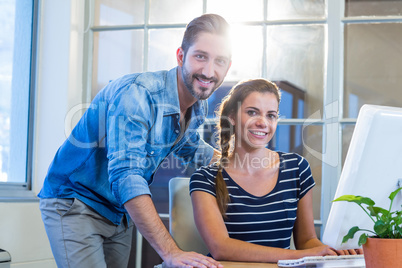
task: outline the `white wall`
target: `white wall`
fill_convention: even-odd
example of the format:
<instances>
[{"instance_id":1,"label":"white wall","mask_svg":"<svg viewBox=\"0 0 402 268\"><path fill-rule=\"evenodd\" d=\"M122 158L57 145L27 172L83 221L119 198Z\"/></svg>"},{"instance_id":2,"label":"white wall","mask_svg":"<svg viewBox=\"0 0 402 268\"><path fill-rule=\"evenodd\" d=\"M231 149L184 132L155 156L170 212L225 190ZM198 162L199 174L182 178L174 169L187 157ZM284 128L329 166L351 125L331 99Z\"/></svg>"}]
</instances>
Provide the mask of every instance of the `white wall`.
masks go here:
<instances>
[{"instance_id":1,"label":"white wall","mask_svg":"<svg viewBox=\"0 0 402 268\"><path fill-rule=\"evenodd\" d=\"M40 191L48 167L57 149L66 138L65 129L65 118L69 110L76 105L82 102L82 76L83 30L84 0L41 0L40 4L37 91L35 106L33 185L33 191L35 195ZM38 202L6 202L0 203L0 247L8 251L12 257L11 267L44 268L56 267L41 219Z\"/></svg>"}]
</instances>

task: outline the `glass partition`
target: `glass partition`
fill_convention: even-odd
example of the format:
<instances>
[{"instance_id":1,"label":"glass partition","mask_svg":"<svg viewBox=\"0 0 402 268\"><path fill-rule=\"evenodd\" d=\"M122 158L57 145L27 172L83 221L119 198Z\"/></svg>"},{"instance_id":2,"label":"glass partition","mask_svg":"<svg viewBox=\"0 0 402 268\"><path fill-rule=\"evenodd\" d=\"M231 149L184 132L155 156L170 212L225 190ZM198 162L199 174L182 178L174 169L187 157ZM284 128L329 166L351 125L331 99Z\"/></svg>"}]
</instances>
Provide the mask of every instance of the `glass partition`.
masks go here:
<instances>
[{"instance_id":1,"label":"glass partition","mask_svg":"<svg viewBox=\"0 0 402 268\"><path fill-rule=\"evenodd\" d=\"M92 94L93 96L110 81L128 73L140 72L143 71L143 41L144 35L143 30L126 30L122 31L107 31L95 32L93 41L94 43L93 50L94 55L93 59L92 84Z\"/></svg>"},{"instance_id":2,"label":"glass partition","mask_svg":"<svg viewBox=\"0 0 402 268\"><path fill-rule=\"evenodd\" d=\"M262 77L263 55L263 27L261 26L231 25L232 34L231 32L232 42L232 65L225 80L226 81L238 81L246 79Z\"/></svg>"},{"instance_id":3,"label":"glass partition","mask_svg":"<svg viewBox=\"0 0 402 268\"><path fill-rule=\"evenodd\" d=\"M362 16L402 16L402 0L364 0L366 1L358 0L345 0L345 17Z\"/></svg>"},{"instance_id":4,"label":"glass partition","mask_svg":"<svg viewBox=\"0 0 402 268\"><path fill-rule=\"evenodd\" d=\"M94 4L93 10L94 16L93 22L95 26L106 26L123 25L140 24L144 24L145 15L145 0L137 0L133 1L121 0L96 0L94 1L90 0L89 5ZM93 7L88 7L91 9Z\"/></svg>"},{"instance_id":5,"label":"glass partition","mask_svg":"<svg viewBox=\"0 0 402 268\"><path fill-rule=\"evenodd\" d=\"M30 182L27 178L28 163L28 141L32 142L28 132L30 100L30 94L34 95L34 88L31 89L31 71L33 55L34 51L32 50L34 34L33 30L36 26L34 23L34 1L17 1L7 0L1 2L0 17L0 97L0 184L5 183L10 185L15 184L24 187Z\"/></svg>"},{"instance_id":6,"label":"glass partition","mask_svg":"<svg viewBox=\"0 0 402 268\"><path fill-rule=\"evenodd\" d=\"M326 17L326 0L267 0L267 14L268 20L283 20L306 19L322 19Z\"/></svg>"},{"instance_id":7,"label":"glass partition","mask_svg":"<svg viewBox=\"0 0 402 268\"><path fill-rule=\"evenodd\" d=\"M243 0L218 0L220 1L212 0L207 0L207 13L214 13L219 14L231 23L235 22L256 21L260 21L264 19L263 7L264 1L262 0L248 0L246 4Z\"/></svg>"},{"instance_id":8,"label":"glass partition","mask_svg":"<svg viewBox=\"0 0 402 268\"><path fill-rule=\"evenodd\" d=\"M267 27L267 42L266 54L267 78L276 81L286 81L292 84L304 92L305 111L304 116L306 117L323 108L323 104L325 72L325 59L326 27L323 25L309 25L281 26L271 26Z\"/></svg>"},{"instance_id":9,"label":"glass partition","mask_svg":"<svg viewBox=\"0 0 402 268\"><path fill-rule=\"evenodd\" d=\"M345 28L345 46L344 81L344 117L351 118L356 118L360 109L363 104L372 104L402 107L402 55L401 51L402 37L402 23L370 23L368 24L348 24Z\"/></svg>"},{"instance_id":10,"label":"glass partition","mask_svg":"<svg viewBox=\"0 0 402 268\"><path fill-rule=\"evenodd\" d=\"M202 14L203 0L188 0L184 1L180 0L168 0L170 1L162 0L152 0L148 2L150 7L149 23L153 24L168 23L168 24L175 23L182 23L186 24L194 18Z\"/></svg>"},{"instance_id":11,"label":"glass partition","mask_svg":"<svg viewBox=\"0 0 402 268\"><path fill-rule=\"evenodd\" d=\"M176 51L181 45L182 38L184 33L184 29L154 29L149 31L148 63L148 71L168 70L176 66L177 66Z\"/></svg>"}]
</instances>

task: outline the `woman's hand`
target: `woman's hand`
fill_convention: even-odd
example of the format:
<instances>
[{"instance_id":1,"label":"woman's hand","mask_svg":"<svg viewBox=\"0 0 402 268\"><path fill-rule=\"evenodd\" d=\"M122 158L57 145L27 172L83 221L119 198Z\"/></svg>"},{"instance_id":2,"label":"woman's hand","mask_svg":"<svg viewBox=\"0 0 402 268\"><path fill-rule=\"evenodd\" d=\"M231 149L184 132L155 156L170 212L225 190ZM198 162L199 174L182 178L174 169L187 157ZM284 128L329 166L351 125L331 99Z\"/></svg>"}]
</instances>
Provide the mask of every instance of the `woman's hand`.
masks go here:
<instances>
[{"instance_id":1,"label":"woman's hand","mask_svg":"<svg viewBox=\"0 0 402 268\"><path fill-rule=\"evenodd\" d=\"M363 254L363 251L360 247L359 249L355 249L341 250L335 250L334 248L334 250L337 254L338 255L356 255Z\"/></svg>"},{"instance_id":2,"label":"woman's hand","mask_svg":"<svg viewBox=\"0 0 402 268\"><path fill-rule=\"evenodd\" d=\"M300 250L307 254L303 256L323 256L332 255L334 256L339 255L335 250L327 245L321 245L315 247L303 250Z\"/></svg>"}]
</instances>

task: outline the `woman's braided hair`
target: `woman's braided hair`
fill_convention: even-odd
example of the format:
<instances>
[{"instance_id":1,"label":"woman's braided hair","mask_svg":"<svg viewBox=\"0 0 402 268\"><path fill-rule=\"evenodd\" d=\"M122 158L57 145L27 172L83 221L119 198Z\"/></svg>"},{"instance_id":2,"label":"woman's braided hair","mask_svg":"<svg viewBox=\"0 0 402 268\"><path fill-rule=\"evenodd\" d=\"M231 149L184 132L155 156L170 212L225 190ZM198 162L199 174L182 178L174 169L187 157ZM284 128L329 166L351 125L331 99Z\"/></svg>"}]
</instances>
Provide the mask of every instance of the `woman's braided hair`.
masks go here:
<instances>
[{"instance_id":1,"label":"woman's braided hair","mask_svg":"<svg viewBox=\"0 0 402 268\"><path fill-rule=\"evenodd\" d=\"M279 103L281 98L281 94L276 84L273 83L265 79L253 79L240 82L234 86L223 100L217 112L218 124L217 122L218 137L218 141L221 151L221 157L218 163L218 171L215 182L216 192L216 197L219 209L223 217L226 218L226 214L227 206L230 200L227 188L222 174L222 170L228 162L228 158L231 150L231 144L233 143L234 133L234 127L229 119L231 115L232 119L236 114L241 104L246 98L249 95L253 92L266 93L271 93L275 95Z\"/></svg>"}]
</instances>

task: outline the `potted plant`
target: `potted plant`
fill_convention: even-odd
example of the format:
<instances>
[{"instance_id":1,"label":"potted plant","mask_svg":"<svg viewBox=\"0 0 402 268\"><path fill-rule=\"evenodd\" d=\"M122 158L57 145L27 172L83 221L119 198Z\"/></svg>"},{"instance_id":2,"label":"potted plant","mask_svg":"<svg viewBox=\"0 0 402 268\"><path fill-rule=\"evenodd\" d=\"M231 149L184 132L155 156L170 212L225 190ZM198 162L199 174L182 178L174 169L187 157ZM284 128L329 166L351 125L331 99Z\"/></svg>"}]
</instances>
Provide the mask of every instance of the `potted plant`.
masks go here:
<instances>
[{"instance_id":1,"label":"potted plant","mask_svg":"<svg viewBox=\"0 0 402 268\"><path fill-rule=\"evenodd\" d=\"M357 232L364 232L360 236L358 242L359 246L363 245L364 256L366 264L366 268L385 267L402 268L402 209L395 211L391 211L393 202L396 196L402 189L401 187L389 194L390 203L389 210L376 206L374 201L368 197L349 195L344 195L332 201L334 202L345 201L355 203L360 206L373 222L374 223L373 230L361 229L357 226L352 227L349 231L343 238L342 243L352 239Z\"/></svg>"}]
</instances>

